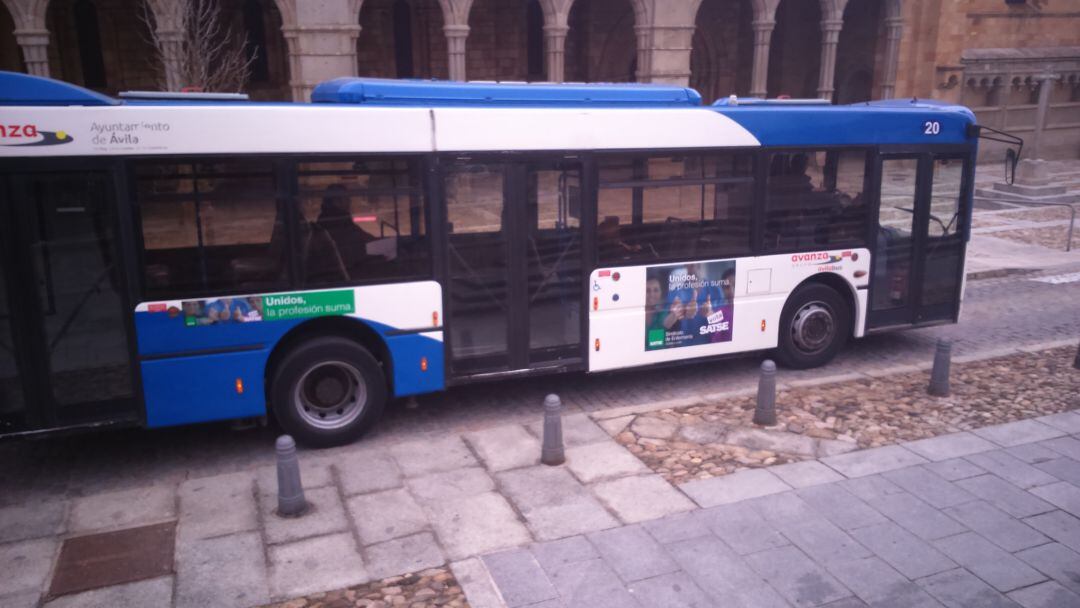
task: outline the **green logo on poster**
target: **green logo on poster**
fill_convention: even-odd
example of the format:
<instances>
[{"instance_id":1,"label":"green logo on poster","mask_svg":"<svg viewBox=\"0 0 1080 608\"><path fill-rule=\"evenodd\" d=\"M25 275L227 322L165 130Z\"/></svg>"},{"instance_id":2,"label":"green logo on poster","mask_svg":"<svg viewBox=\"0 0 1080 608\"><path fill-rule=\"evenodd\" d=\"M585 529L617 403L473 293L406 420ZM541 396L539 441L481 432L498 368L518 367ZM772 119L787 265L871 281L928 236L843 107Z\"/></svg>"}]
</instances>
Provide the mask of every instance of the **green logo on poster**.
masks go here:
<instances>
[{"instance_id":1,"label":"green logo on poster","mask_svg":"<svg viewBox=\"0 0 1080 608\"><path fill-rule=\"evenodd\" d=\"M649 329L647 336L647 346L650 348L663 347L665 342L665 337L666 331L663 329Z\"/></svg>"},{"instance_id":2,"label":"green logo on poster","mask_svg":"<svg viewBox=\"0 0 1080 608\"><path fill-rule=\"evenodd\" d=\"M321 292L273 295L263 297L263 320L281 320L332 315L348 314L355 312L355 299L353 290L338 290Z\"/></svg>"}]
</instances>

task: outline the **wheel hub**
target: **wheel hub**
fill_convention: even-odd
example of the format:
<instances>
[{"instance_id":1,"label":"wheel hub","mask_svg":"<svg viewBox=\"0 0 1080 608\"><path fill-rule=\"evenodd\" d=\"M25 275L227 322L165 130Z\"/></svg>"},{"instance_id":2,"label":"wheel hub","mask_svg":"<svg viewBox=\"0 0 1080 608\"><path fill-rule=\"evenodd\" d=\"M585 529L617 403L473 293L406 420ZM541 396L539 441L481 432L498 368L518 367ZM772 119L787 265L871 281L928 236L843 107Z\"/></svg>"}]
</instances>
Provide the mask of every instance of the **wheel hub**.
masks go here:
<instances>
[{"instance_id":1,"label":"wheel hub","mask_svg":"<svg viewBox=\"0 0 1080 608\"><path fill-rule=\"evenodd\" d=\"M811 302L803 306L794 316L791 329L793 342L798 349L808 354L815 354L827 348L832 341L836 330L836 321L830 308L822 302Z\"/></svg>"},{"instance_id":2,"label":"wheel hub","mask_svg":"<svg viewBox=\"0 0 1080 608\"><path fill-rule=\"evenodd\" d=\"M366 406L367 396L366 385L359 370L349 363L342 361L326 361L313 366L306 371L297 383L294 393L294 406L297 412L306 423L322 429L334 429L344 427L359 417Z\"/></svg>"}]
</instances>

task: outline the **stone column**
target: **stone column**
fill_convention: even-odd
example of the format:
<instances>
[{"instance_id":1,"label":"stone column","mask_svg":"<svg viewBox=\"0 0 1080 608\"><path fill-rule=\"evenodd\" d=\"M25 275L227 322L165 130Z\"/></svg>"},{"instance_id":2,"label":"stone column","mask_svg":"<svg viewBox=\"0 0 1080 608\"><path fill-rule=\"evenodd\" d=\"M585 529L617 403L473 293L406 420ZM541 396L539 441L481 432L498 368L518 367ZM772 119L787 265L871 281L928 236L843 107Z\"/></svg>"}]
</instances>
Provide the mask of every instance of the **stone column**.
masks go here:
<instances>
[{"instance_id":1,"label":"stone column","mask_svg":"<svg viewBox=\"0 0 1080 608\"><path fill-rule=\"evenodd\" d=\"M881 86L881 99L887 99L895 96L895 87L899 57L900 44L903 31L903 18L899 15L893 15L885 18L886 36L886 44L884 56L884 73Z\"/></svg>"},{"instance_id":2,"label":"stone column","mask_svg":"<svg viewBox=\"0 0 1080 608\"><path fill-rule=\"evenodd\" d=\"M1044 73L1034 77L1034 80L1039 83L1039 94L1035 120L1034 131L1030 147L1030 155L1032 159L1037 159L1041 158L1041 145L1046 124L1046 117L1048 112L1051 94L1054 85L1059 76L1055 74Z\"/></svg>"},{"instance_id":3,"label":"stone column","mask_svg":"<svg viewBox=\"0 0 1080 608\"><path fill-rule=\"evenodd\" d=\"M466 70L466 42L470 29L468 25L458 24L449 24L444 26L443 30L447 40L448 64L448 74L450 80L465 81L467 77Z\"/></svg>"},{"instance_id":4,"label":"stone column","mask_svg":"<svg viewBox=\"0 0 1080 608\"><path fill-rule=\"evenodd\" d=\"M821 23L822 43L819 76L819 84L817 90L818 98L831 100L834 90L836 58L839 36L843 26L842 18L823 19Z\"/></svg>"},{"instance_id":5,"label":"stone column","mask_svg":"<svg viewBox=\"0 0 1080 608\"><path fill-rule=\"evenodd\" d=\"M649 82L651 71L650 58L651 60L652 32L652 28L647 25L635 25L634 28L636 39L636 67L635 80L639 82Z\"/></svg>"},{"instance_id":6,"label":"stone column","mask_svg":"<svg viewBox=\"0 0 1080 608\"><path fill-rule=\"evenodd\" d=\"M565 44L569 27L565 25L545 25L543 28L545 39L546 80L550 82L563 82L565 78Z\"/></svg>"},{"instance_id":7,"label":"stone column","mask_svg":"<svg viewBox=\"0 0 1080 608\"><path fill-rule=\"evenodd\" d=\"M349 23L343 24L314 23L282 28L289 52L290 84L294 101L308 101L314 87L321 82L334 78L356 75L356 40L359 34L360 26Z\"/></svg>"},{"instance_id":8,"label":"stone column","mask_svg":"<svg viewBox=\"0 0 1080 608\"><path fill-rule=\"evenodd\" d=\"M161 59L164 72L164 79L167 91L179 91L189 83L185 83L180 72L181 56L183 49L183 32L179 30L166 30L158 29L155 34L161 42Z\"/></svg>"},{"instance_id":9,"label":"stone column","mask_svg":"<svg viewBox=\"0 0 1080 608\"><path fill-rule=\"evenodd\" d=\"M50 76L48 56L49 33L47 29L15 29L14 33L16 40L22 51L24 60L28 73L32 75L46 77Z\"/></svg>"},{"instance_id":10,"label":"stone column","mask_svg":"<svg viewBox=\"0 0 1080 608\"><path fill-rule=\"evenodd\" d=\"M648 51L648 72L642 75L642 81L683 86L689 86L691 47L692 37L695 29L693 25L656 25L651 28Z\"/></svg>"},{"instance_id":11,"label":"stone column","mask_svg":"<svg viewBox=\"0 0 1080 608\"><path fill-rule=\"evenodd\" d=\"M750 96L764 98L767 94L767 81L771 36L776 23L772 18L767 20L756 20L752 22L754 40L751 87Z\"/></svg>"}]
</instances>

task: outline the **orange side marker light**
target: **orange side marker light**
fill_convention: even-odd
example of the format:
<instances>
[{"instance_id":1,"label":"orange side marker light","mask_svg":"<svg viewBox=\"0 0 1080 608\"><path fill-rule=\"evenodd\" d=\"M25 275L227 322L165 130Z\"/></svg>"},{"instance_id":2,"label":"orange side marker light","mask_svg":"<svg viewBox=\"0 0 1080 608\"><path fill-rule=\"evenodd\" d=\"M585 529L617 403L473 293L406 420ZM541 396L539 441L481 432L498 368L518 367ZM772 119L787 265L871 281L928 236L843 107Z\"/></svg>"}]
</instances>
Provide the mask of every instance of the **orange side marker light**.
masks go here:
<instances>
[{"instance_id":1,"label":"orange side marker light","mask_svg":"<svg viewBox=\"0 0 1080 608\"><path fill-rule=\"evenodd\" d=\"M594 296L593 301L593 310L596 311L598 310L598 301L599 303L598 297Z\"/></svg>"},{"instance_id":2,"label":"orange side marker light","mask_svg":"<svg viewBox=\"0 0 1080 608\"><path fill-rule=\"evenodd\" d=\"M235 381L235 390L238 395L242 395L244 392L244 385L242 379L238 377Z\"/></svg>"},{"instance_id":3,"label":"orange side marker light","mask_svg":"<svg viewBox=\"0 0 1080 608\"><path fill-rule=\"evenodd\" d=\"M439 325L439 315L438 311L433 311L432 315L433 327L438 327Z\"/></svg>"},{"instance_id":4,"label":"orange side marker light","mask_svg":"<svg viewBox=\"0 0 1080 608\"><path fill-rule=\"evenodd\" d=\"M597 338L594 343L594 347L597 352L600 350L600 340L601 339Z\"/></svg>"},{"instance_id":5,"label":"orange side marker light","mask_svg":"<svg viewBox=\"0 0 1080 608\"><path fill-rule=\"evenodd\" d=\"M428 369L428 361L426 357L421 357L420 362L420 368L422 372L426 372Z\"/></svg>"},{"instance_id":6,"label":"orange side marker light","mask_svg":"<svg viewBox=\"0 0 1080 608\"><path fill-rule=\"evenodd\" d=\"M762 332L766 331L766 320L762 318L760 326Z\"/></svg>"}]
</instances>

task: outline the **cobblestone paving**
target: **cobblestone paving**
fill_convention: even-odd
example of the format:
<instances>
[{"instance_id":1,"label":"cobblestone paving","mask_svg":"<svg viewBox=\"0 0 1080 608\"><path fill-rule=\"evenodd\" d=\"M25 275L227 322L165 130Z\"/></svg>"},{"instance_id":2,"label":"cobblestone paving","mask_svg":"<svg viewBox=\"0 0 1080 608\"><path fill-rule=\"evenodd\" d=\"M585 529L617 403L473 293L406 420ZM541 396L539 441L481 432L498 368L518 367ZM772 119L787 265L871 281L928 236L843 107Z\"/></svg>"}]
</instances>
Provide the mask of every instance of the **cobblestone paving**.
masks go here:
<instances>
[{"instance_id":1,"label":"cobblestone paving","mask_svg":"<svg viewBox=\"0 0 1080 608\"><path fill-rule=\"evenodd\" d=\"M847 451L844 446L868 448L925 438L1080 408L1080 373L1071 368L1076 349L1068 346L1037 353L1019 354L953 366L951 396L938 398L926 394L929 372L919 372L780 391L777 396L778 425L767 430L749 428L756 399L752 396L617 418L606 425L619 442L672 484L724 475L739 470L814 458L822 453Z\"/></svg>"},{"instance_id":2,"label":"cobblestone paving","mask_svg":"<svg viewBox=\"0 0 1080 608\"><path fill-rule=\"evenodd\" d=\"M839 606L1068 608L1080 606L1080 461L1080 414L1072 412L896 445L688 483L681 487L703 508L639 524L588 533L486 555L483 560L508 607L651 608L657 606Z\"/></svg>"},{"instance_id":3,"label":"cobblestone paving","mask_svg":"<svg viewBox=\"0 0 1080 608\"><path fill-rule=\"evenodd\" d=\"M425 608L443 606L450 608L464 608L468 606L463 590L457 583L450 571L444 568L434 568L418 573L392 577L378 581L345 589L316 594L266 606L266 608L388 608L392 607L413 608Z\"/></svg>"}]
</instances>

